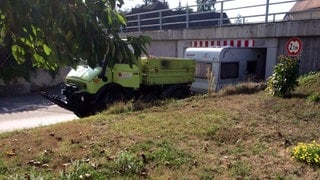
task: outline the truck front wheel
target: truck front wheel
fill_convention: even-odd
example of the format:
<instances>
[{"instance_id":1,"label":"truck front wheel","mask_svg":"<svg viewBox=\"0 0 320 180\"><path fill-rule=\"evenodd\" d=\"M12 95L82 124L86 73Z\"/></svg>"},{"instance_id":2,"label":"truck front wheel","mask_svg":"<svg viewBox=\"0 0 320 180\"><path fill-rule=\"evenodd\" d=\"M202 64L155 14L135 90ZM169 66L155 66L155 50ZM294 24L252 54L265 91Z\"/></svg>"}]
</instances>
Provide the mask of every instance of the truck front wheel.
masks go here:
<instances>
[{"instance_id":1,"label":"truck front wheel","mask_svg":"<svg viewBox=\"0 0 320 180\"><path fill-rule=\"evenodd\" d=\"M108 107L117 102L124 101L125 99L125 97L123 93L121 92L123 91L118 91L112 90L114 91L107 91L103 94L101 98L98 102L99 111L102 111L107 109Z\"/></svg>"},{"instance_id":2,"label":"truck front wheel","mask_svg":"<svg viewBox=\"0 0 320 180\"><path fill-rule=\"evenodd\" d=\"M74 93L68 101L68 103L75 115L76 115L81 118L84 117L86 117L94 114L94 111L92 110L92 106L88 105L87 102L82 102L81 99L81 94L75 93Z\"/></svg>"}]
</instances>

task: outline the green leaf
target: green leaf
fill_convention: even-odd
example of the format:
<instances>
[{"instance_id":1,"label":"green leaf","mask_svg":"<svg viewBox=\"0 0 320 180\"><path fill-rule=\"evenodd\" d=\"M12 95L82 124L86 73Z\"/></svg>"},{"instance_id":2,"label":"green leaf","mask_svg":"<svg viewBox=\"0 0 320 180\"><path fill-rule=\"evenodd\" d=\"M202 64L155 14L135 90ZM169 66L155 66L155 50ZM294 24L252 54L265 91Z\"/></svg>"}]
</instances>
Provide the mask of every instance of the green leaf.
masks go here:
<instances>
[{"instance_id":1,"label":"green leaf","mask_svg":"<svg viewBox=\"0 0 320 180\"><path fill-rule=\"evenodd\" d=\"M51 55L52 51L52 49L45 44L43 44L43 49L45 53L47 56Z\"/></svg>"},{"instance_id":2,"label":"green leaf","mask_svg":"<svg viewBox=\"0 0 320 180\"><path fill-rule=\"evenodd\" d=\"M36 53L33 55L34 60L38 63L36 64L44 64L45 62L45 61L44 57Z\"/></svg>"},{"instance_id":3,"label":"green leaf","mask_svg":"<svg viewBox=\"0 0 320 180\"><path fill-rule=\"evenodd\" d=\"M127 25L126 18L125 19L124 15L120 14L117 14L117 17L121 24L123 25Z\"/></svg>"},{"instance_id":4,"label":"green leaf","mask_svg":"<svg viewBox=\"0 0 320 180\"><path fill-rule=\"evenodd\" d=\"M12 53L14 57L18 63L24 63L25 61L25 50L21 47L17 45L14 45L11 47Z\"/></svg>"}]
</instances>

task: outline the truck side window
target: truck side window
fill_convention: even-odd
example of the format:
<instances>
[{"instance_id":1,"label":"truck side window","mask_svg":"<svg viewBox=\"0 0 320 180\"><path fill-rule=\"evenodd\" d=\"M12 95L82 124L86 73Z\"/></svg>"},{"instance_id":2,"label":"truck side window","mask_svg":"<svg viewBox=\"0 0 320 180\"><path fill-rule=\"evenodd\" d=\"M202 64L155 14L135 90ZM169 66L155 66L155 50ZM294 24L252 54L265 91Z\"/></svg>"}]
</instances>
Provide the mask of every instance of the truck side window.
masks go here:
<instances>
[{"instance_id":1,"label":"truck side window","mask_svg":"<svg viewBox=\"0 0 320 180\"><path fill-rule=\"evenodd\" d=\"M229 62L227 63L221 63L221 74L220 78L223 79L234 78L238 78L239 76L239 62Z\"/></svg>"},{"instance_id":2,"label":"truck side window","mask_svg":"<svg viewBox=\"0 0 320 180\"><path fill-rule=\"evenodd\" d=\"M212 71L212 64L210 63L197 62L196 64L195 75L196 78L200 78L207 79L207 73L211 71Z\"/></svg>"}]
</instances>

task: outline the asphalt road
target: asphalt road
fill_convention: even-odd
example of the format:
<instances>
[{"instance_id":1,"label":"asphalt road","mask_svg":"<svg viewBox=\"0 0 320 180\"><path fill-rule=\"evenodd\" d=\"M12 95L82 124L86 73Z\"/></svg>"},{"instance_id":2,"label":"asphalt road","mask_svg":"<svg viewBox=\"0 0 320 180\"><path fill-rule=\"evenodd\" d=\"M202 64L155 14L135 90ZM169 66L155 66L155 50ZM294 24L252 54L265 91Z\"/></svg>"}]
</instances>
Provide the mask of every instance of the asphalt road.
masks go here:
<instances>
[{"instance_id":1,"label":"asphalt road","mask_svg":"<svg viewBox=\"0 0 320 180\"><path fill-rule=\"evenodd\" d=\"M34 93L22 96L10 97L0 97L0 133L10 131L49 125L51 124L78 119L73 113L62 108L52 103L44 98L38 93ZM49 91L50 93L59 94L59 90L56 88Z\"/></svg>"}]
</instances>

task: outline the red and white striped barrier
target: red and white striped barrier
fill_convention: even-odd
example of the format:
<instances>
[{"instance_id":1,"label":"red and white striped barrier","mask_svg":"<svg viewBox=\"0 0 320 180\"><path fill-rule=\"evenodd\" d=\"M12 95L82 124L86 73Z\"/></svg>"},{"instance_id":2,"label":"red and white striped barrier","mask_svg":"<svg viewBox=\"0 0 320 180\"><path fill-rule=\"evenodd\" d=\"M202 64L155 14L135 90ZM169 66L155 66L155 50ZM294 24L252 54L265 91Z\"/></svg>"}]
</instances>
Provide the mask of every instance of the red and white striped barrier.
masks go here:
<instances>
[{"instance_id":1,"label":"red and white striped barrier","mask_svg":"<svg viewBox=\"0 0 320 180\"><path fill-rule=\"evenodd\" d=\"M194 40L196 41L192 41L192 47L219 47L223 46L240 47L254 47L254 40Z\"/></svg>"}]
</instances>

